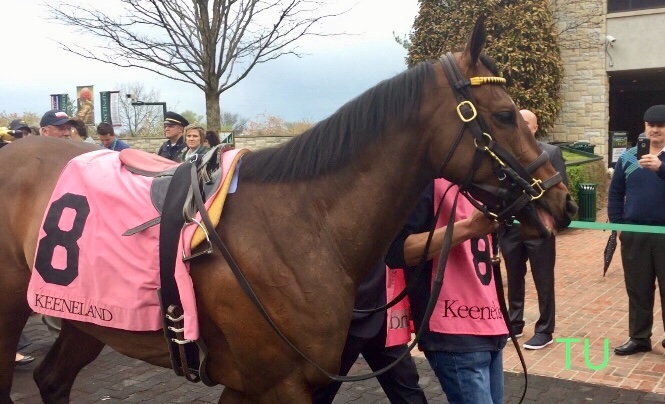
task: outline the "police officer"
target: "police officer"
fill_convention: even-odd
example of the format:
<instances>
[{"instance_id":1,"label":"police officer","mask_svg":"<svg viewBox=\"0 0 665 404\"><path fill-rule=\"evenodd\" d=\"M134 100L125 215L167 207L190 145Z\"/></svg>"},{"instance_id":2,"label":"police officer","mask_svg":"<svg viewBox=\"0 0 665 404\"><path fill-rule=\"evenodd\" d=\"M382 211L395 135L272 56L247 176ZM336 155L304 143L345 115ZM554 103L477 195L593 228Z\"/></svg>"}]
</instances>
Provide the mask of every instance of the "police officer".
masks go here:
<instances>
[{"instance_id":1,"label":"police officer","mask_svg":"<svg viewBox=\"0 0 665 404\"><path fill-rule=\"evenodd\" d=\"M183 134L185 126L189 125L189 122L181 115L172 111L168 111L165 115L164 127L165 131L165 136L168 140L161 145L157 153L160 156L174 161L178 161L178 156L182 149L186 147Z\"/></svg>"}]
</instances>

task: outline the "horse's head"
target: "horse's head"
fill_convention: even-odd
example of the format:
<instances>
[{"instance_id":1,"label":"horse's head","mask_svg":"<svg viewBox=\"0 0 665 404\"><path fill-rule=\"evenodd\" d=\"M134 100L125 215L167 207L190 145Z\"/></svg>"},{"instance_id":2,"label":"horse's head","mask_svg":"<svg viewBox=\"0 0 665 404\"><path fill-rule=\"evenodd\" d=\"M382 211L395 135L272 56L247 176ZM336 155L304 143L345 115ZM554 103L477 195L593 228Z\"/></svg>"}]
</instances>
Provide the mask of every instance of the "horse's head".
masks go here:
<instances>
[{"instance_id":1,"label":"horse's head","mask_svg":"<svg viewBox=\"0 0 665 404\"><path fill-rule=\"evenodd\" d=\"M437 174L460 184L460 188L485 204L490 214L498 220L507 220L514 214L521 221L524 237L547 236L558 229L567 226L577 209L560 177L542 152L511 98L501 85L506 81L498 76L491 60L481 53L485 43L484 18L480 17L463 52L443 56L436 67L437 86L426 103L425 109L433 115L423 132L430 136L429 160ZM441 136L441 131L454 132L454 136ZM454 97L449 97L452 90Z\"/></svg>"}]
</instances>

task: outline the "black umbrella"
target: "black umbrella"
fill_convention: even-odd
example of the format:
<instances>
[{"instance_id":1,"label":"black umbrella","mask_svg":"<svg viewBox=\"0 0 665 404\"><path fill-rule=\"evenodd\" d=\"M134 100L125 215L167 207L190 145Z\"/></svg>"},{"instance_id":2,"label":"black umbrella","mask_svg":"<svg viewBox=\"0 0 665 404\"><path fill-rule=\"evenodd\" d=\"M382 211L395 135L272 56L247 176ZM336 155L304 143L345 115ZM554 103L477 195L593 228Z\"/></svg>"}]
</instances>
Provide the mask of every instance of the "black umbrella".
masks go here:
<instances>
[{"instance_id":1,"label":"black umbrella","mask_svg":"<svg viewBox=\"0 0 665 404\"><path fill-rule=\"evenodd\" d=\"M617 245L617 231L612 231L610 236L609 236L607 244L604 251L604 267L603 274L604 278L609 267Z\"/></svg>"}]
</instances>

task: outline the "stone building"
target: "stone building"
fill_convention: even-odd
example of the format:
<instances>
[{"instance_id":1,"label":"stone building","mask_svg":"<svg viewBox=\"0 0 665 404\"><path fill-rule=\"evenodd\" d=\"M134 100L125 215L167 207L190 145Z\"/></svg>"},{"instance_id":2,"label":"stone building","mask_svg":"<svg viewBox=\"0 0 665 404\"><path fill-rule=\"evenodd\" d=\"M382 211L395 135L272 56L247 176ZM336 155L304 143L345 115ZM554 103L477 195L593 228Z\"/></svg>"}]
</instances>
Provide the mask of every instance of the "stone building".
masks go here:
<instances>
[{"instance_id":1,"label":"stone building","mask_svg":"<svg viewBox=\"0 0 665 404\"><path fill-rule=\"evenodd\" d=\"M665 104L665 53L663 47L665 36L665 0L552 0L561 38L561 49L566 73L562 86L563 108L554 128L548 132L554 141L587 141L595 145L595 152L611 161L609 144L611 132L627 132L628 142L632 143L643 130L642 116L646 108L654 104Z\"/></svg>"}]
</instances>

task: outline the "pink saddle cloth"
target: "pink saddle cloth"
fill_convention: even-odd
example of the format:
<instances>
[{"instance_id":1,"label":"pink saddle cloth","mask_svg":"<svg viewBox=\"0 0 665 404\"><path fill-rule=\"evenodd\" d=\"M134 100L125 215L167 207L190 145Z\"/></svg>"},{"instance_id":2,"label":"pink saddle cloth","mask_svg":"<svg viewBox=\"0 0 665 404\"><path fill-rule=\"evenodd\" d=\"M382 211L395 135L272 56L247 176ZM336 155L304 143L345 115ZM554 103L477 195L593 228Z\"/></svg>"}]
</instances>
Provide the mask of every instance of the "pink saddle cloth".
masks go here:
<instances>
[{"instance_id":1,"label":"pink saddle cloth","mask_svg":"<svg viewBox=\"0 0 665 404\"><path fill-rule=\"evenodd\" d=\"M159 265L159 223L130 236L121 236L124 232L158 217L159 213L152 203L150 196L151 185L155 178L138 175L128 171L120 161L118 153L110 150L98 150L78 156L70 161L62 171L45 211L39 236L28 293L29 306L37 313L131 331L154 331L162 329L157 290L160 286ZM198 340L199 333L193 285L189 276L189 264L181 261L179 253L176 265L176 279L185 313L185 339ZM194 231L183 232L181 249L188 250ZM232 176L227 176L230 162L237 159L224 157L224 182L231 181ZM215 195L208 200L207 205L215 199ZM228 152L234 154L240 150Z\"/></svg>"}]
</instances>

